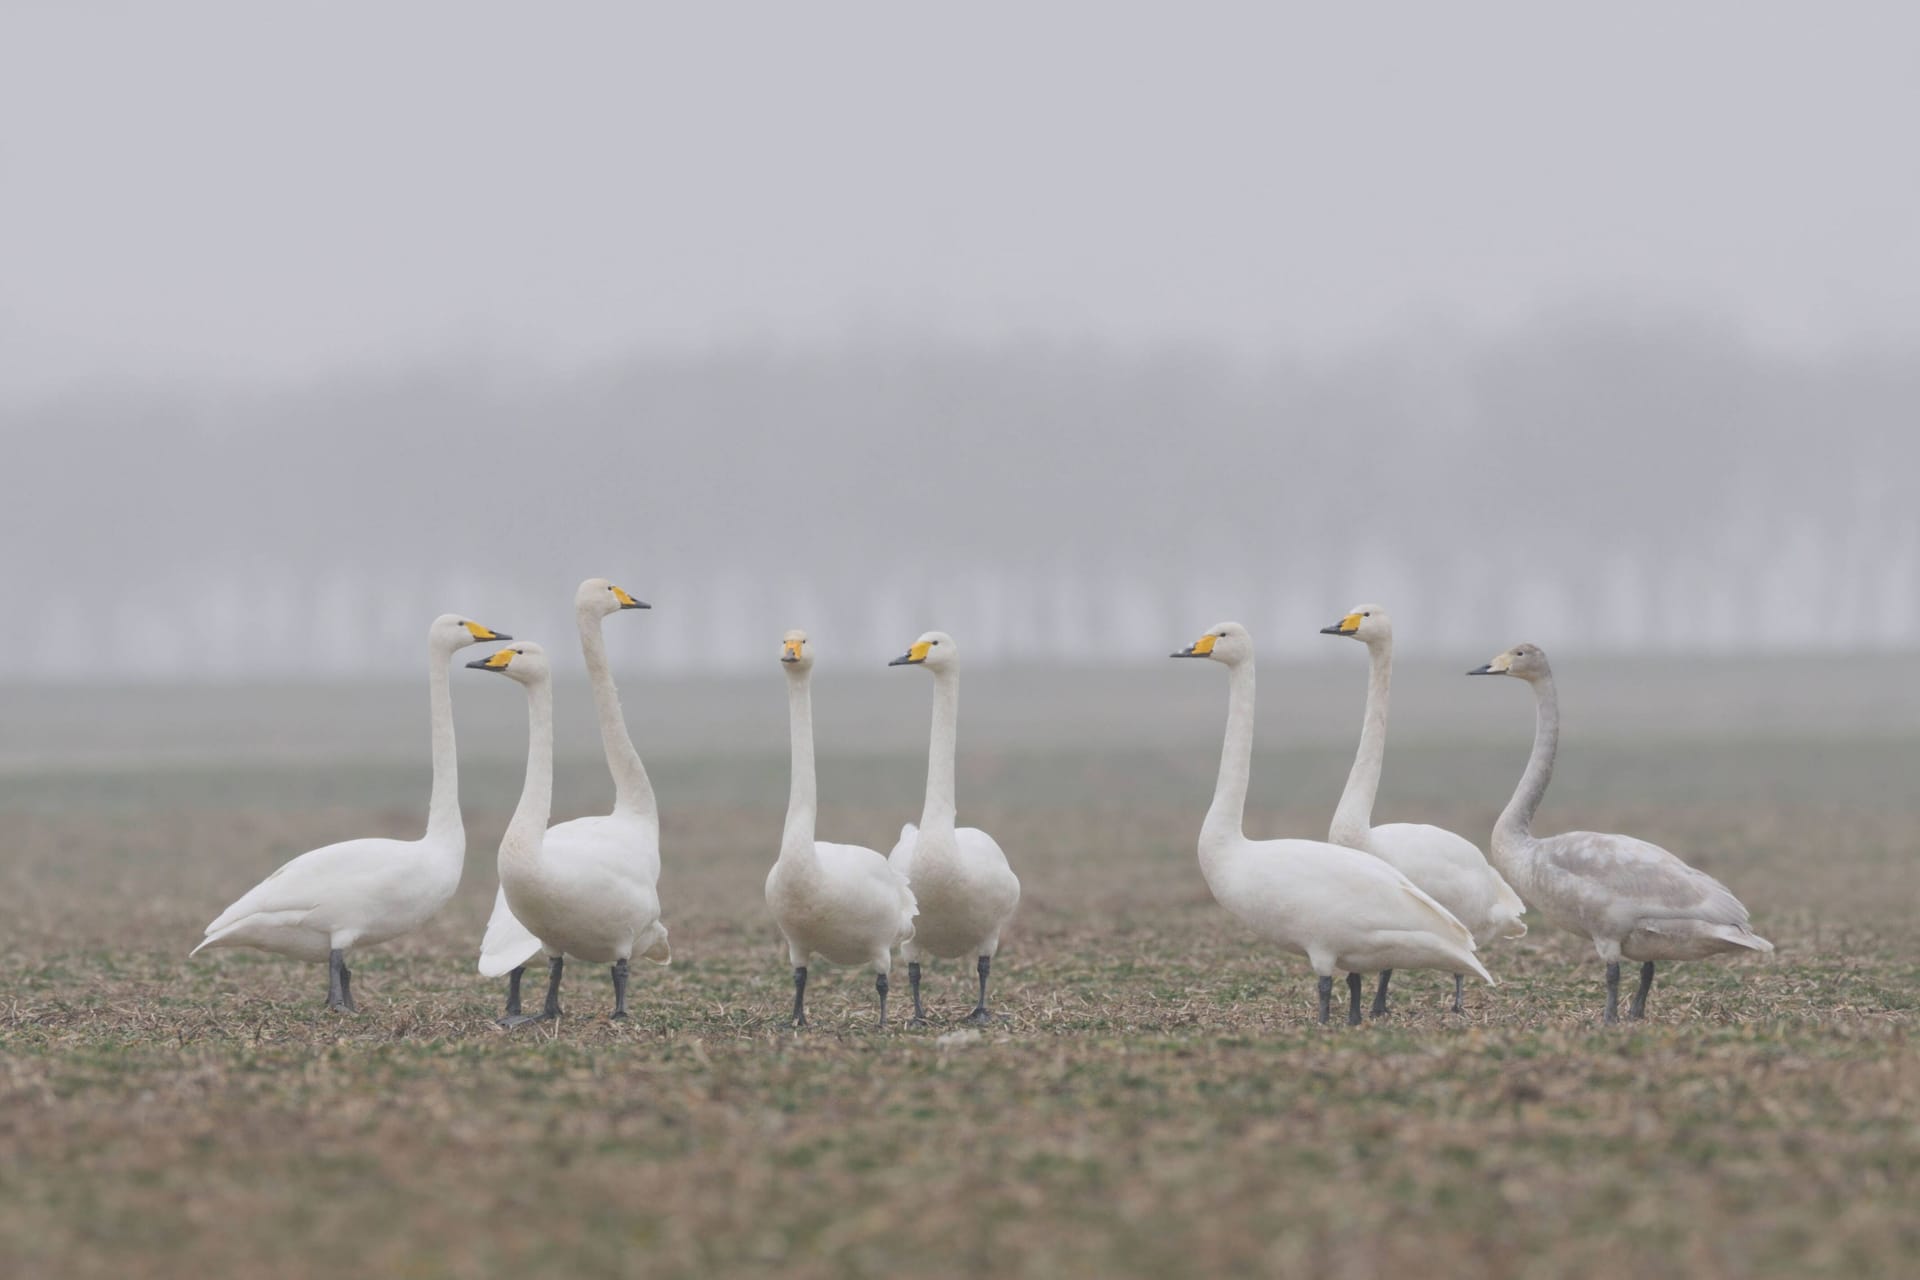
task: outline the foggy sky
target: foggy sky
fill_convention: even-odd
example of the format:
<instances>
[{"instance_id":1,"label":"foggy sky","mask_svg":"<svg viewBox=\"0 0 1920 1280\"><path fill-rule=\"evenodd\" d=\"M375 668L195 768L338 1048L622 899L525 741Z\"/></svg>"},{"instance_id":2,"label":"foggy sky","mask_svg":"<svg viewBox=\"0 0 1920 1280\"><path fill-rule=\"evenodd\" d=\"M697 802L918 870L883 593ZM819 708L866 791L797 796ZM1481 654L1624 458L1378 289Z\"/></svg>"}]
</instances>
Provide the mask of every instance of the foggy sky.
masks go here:
<instances>
[{"instance_id":1,"label":"foggy sky","mask_svg":"<svg viewBox=\"0 0 1920 1280\"><path fill-rule=\"evenodd\" d=\"M18 5L0 10L0 472L6 618L27 678L190 678L414 670L426 619L449 608L521 634L564 642L572 583L602 573L661 605L619 660L666 670L742 669L795 624L855 662L941 626L983 661L1141 661L1229 616L1283 652L1312 652L1314 630L1360 600L1386 601L1423 652L1485 655L1520 639L1588 651L1832 650L1920 646L1920 168L1913 151L1920 18L1908 6L1627 5L1580 17L1526 6L969 6L319 6L181 5L110 10Z\"/></svg>"},{"instance_id":2,"label":"foggy sky","mask_svg":"<svg viewBox=\"0 0 1920 1280\"><path fill-rule=\"evenodd\" d=\"M1705 307L1766 340L1804 347L1920 330L1920 168L1911 142L1920 107L1920 12L1904 4L1624 4L1588 11L1525 4L1169 6L1102 2L1076 4L567 5L7 5L0 13L0 383L11 394L119 371L166 378L259 380L458 354L542 366L737 340L829 340L908 330L976 338L1043 336L1340 351L1355 342L1449 325L1501 327L1594 294Z\"/></svg>"}]
</instances>

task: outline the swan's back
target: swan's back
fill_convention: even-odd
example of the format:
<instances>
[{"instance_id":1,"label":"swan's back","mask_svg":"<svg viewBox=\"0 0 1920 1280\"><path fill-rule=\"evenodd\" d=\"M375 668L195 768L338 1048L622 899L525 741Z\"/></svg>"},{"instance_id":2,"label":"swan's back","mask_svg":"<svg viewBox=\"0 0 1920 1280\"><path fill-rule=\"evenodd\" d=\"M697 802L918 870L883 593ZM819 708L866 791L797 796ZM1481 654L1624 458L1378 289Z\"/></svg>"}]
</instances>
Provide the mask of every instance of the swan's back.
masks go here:
<instances>
[{"instance_id":1,"label":"swan's back","mask_svg":"<svg viewBox=\"0 0 1920 1280\"><path fill-rule=\"evenodd\" d=\"M913 936L918 907L907 877L876 851L865 847L816 841L815 848L823 870L836 888L859 892L863 897L876 898L885 905L885 914L893 929L892 946L908 940Z\"/></svg>"},{"instance_id":2,"label":"swan's back","mask_svg":"<svg viewBox=\"0 0 1920 1280\"><path fill-rule=\"evenodd\" d=\"M210 946L247 945L313 958L317 944L298 935L350 931L368 943L387 939L416 926L442 906L458 885L458 861L450 884L423 872L419 860L428 842L369 837L331 844L301 854L280 867L222 912L208 927L195 952ZM318 958L324 958L328 947L317 945Z\"/></svg>"},{"instance_id":3,"label":"swan's back","mask_svg":"<svg viewBox=\"0 0 1920 1280\"><path fill-rule=\"evenodd\" d=\"M1593 937L1618 937L1639 928L1697 929L1736 946L1771 951L1771 944L1751 933L1748 910L1725 885L1655 844L1624 835L1572 831L1536 841L1534 881L1543 906L1553 914L1577 919Z\"/></svg>"},{"instance_id":4,"label":"swan's back","mask_svg":"<svg viewBox=\"0 0 1920 1280\"><path fill-rule=\"evenodd\" d=\"M1203 853L1203 871L1216 900L1258 933L1320 962L1338 958L1340 967L1359 969L1422 967L1470 971L1493 981L1475 956L1473 934L1439 902L1395 868L1373 855L1320 841L1297 839L1252 841L1241 838Z\"/></svg>"},{"instance_id":5,"label":"swan's back","mask_svg":"<svg viewBox=\"0 0 1920 1280\"><path fill-rule=\"evenodd\" d=\"M1375 826L1369 833L1368 851L1397 869L1436 900L1471 931L1478 942L1524 934L1526 926L1517 923L1524 906L1474 843L1457 834L1429 824L1398 823ZM1518 933L1509 931L1518 924Z\"/></svg>"}]
</instances>

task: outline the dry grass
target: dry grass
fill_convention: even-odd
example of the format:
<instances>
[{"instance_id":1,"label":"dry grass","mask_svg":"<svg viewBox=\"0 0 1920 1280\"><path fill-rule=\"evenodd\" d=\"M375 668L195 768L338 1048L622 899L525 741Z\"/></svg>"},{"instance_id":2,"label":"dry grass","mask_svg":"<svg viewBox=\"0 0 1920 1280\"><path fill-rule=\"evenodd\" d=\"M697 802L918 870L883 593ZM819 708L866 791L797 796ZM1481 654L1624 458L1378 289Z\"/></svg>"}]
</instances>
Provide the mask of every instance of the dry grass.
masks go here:
<instances>
[{"instance_id":1,"label":"dry grass","mask_svg":"<svg viewBox=\"0 0 1920 1280\"><path fill-rule=\"evenodd\" d=\"M328 838L414 827L422 779L351 770L210 770L7 779L0 935L11 983L0 1003L0 1250L8 1276L716 1274L901 1275L1907 1275L1920 1265L1920 1067L1909 1044L1920 972L1913 744L1784 742L1587 750L1565 768L1549 808L1555 824L1622 826L1661 840L1732 881L1781 950L1776 963L1688 965L1662 975L1649 1025L1610 1033L1597 1026L1599 970L1569 939L1538 935L1489 954L1501 988L1470 991L1466 1018L1444 1016L1440 977L1405 974L1393 1018L1358 1030L1313 1027L1305 966L1254 945L1207 898L1191 853L1212 759L1134 754L968 757L962 811L995 830L1027 880L1027 901L995 972L1004 1025L967 1044L939 1039L968 1005L968 976L953 964L932 970L933 1031L873 1033L867 975L817 969L810 1034L786 1031L787 969L758 897L785 792L783 760L666 764L655 773L668 807L666 884L677 963L638 975L635 1021L610 1025L605 974L576 965L561 1026L509 1035L492 1027L500 992L469 965L493 885L485 855L506 815L476 808L468 885L431 930L357 960L358 1018L323 1013L321 971L243 952L183 959L204 920L277 860ZM1417 815L1480 833L1509 785L1516 751L1396 746L1382 818ZM915 808L918 762L824 760L825 834L881 844ZM1276 796L1251 829L1304 834L1323 824L1345 764L1335 754L1264 754L1258 768ZM604 785L585 760L566 769L563 808L591 809ZM513 767L470 768L468 798L512 795Z\"/></svg>"}]
</instances>

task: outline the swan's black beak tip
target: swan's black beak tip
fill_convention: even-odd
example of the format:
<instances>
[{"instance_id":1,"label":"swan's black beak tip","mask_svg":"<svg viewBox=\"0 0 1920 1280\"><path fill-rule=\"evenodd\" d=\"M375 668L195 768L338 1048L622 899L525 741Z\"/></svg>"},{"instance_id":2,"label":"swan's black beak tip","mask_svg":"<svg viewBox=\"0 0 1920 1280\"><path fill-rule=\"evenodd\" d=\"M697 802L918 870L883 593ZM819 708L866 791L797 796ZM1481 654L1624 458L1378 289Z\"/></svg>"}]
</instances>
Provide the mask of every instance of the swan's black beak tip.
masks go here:
<instances>
[{"instance_id":1,"label":"swan's black beak tip","mask_svg":"<svg viewBox=\"0 0 1920 1280\"><path fill-rule=\"evenodd\" d=\"M1484 664L1465 673L1470 676L1501 674L1493 670L1490 664Z\"/></svg>"},{"instance_id":2,"label":"swan's black beak tip","mask_svg":"<svg viewBox=\"0 0 1920 1280\"><path fill-rule=\"evenodd\" d=\"M635 599L627 601L622 603L621 609L640 609L644 610L652 608L648 602Z\"/></svg>"},{"instance_id":3,"label":"swan's black beak tip","mask_svg":"<svg viewBox=\"0 0 1920 1280\"><path fill-rule=\"evenodd\" d=\"M1327 635L1347 636L1353 634L1346 630L1339 624L1320 628L1320 634Z\"/></svg>"},{"instance_id":4,"label":"swan's black beak tip","mask_svg":"<svg viewBox=\"0 0 1920 1280\"><path fill-rule=\"evenodd\" d=\"M911 665L915 662L910 654L904 654L889 661L887 665L891 666L906 665Z\"/></svg>"},{"instance_id":5,"label":"swan's black beak tip","mask_svg":"<svg viewBox=\"0 0 1920 1280\"><path fill-rule=\"evenodd\" d=\"M488 659L478 659L465 664L467 668L471 669L492 670Z\"/></svg>"}]
</instances>

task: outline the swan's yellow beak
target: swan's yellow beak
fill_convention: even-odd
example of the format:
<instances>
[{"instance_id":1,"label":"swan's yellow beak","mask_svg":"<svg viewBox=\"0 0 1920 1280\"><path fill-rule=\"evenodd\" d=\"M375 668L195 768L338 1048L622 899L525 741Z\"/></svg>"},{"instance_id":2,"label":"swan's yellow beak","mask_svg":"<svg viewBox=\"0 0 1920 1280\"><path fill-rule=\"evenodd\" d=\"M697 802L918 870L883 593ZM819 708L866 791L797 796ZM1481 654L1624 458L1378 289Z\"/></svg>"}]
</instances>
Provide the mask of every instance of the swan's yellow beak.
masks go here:
<instances>
[{"instance_id":1,"label":"swan's yellow beak","mask_svg":"<svg viewBox=\"0 0 1920 1280\"><path fill-rule=\"evenodd\" d=\"M649 609L650 605L645 602L636 599L623 589L617 586L611 586L611 591L622 609Z\"/></svg>"},{"instance_id":2,"label":"swan's yellow beak","mask_svg":"<svg viewBox=\"0 0 1920 1280\"><path fill-rule=\"evenodd\" d=\"M1172 657L1205 657L1210 655L1214 649L1217 637L1213 632L1202 636L1186 649L1170 655Z\"/></svg>"},{"instance_id":3,"label":"swan's yellow beak","mask_svg":"<svg viewBox=\"0 0 1920 1280\"><path fill-rule=\"evenodd\" d=\"M1361 614L1355 612L1347 615L1339 622L1333 625L1322 629L1320 634L1351 636L1357 632L1362 621Z\"/></svg>"},{"instance_id":4,"label":"swan's yellow beak","mask_svg":"<svg viewBox=\"0 0 1920 1280\"><path fill-rule=\"evenodd\" d=\"M464 621L462 625L468 630L475 642L498 641L510 641L512 637L504 633L499 633L487 627L472 621Z\"/></svg>"},{"instance_id":5,"label":"swan's yellow beak","mask_svg":"<svg viewBox=\"0 0 1920 1280\"><path fill-rule=\"evenodd\" d=\"M504 671L509 665L514 655L514 651L510 648L503 648L487 658L473 661L467 664L468 668L496 671Z\"/></svg>"},{"instance_id":6,"label":"swan's yellow beak","mask_svg":"<svg viewBox=\"0 0 1920 1280\"><path fill-rule=\"evenodd\" d=\"M782 661L788 663L796 663L800 661L802 648L804 641L796 639L783 640L784 650Z\"/></svg>"},{"instance_id":7,"label":"swan's yellow beak","mask_svg":"<svg viewBox=\"0 0 1920 1280\"><path fill-rule=\"evenodd\" d=\"M911 645L907 653L890 661L889 665L907 665L924 663L931 648L931 643L926 641L920 641Z\"/></svg>"}]
</instances>

